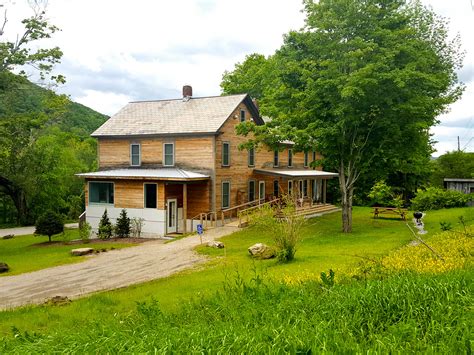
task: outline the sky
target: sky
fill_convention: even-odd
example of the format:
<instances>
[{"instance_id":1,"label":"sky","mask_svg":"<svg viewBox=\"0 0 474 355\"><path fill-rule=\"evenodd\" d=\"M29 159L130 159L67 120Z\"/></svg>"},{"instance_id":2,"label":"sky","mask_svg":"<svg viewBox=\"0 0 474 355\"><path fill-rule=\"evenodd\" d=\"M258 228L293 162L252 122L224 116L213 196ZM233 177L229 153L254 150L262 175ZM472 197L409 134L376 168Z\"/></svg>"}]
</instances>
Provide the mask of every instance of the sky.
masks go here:
<instances>
[{"instance_id":1,"label":"sky","mask_svg":"<svg viewBox=\"0 0 474 355\"><path fill-rule=\"evenodd\" d=\"M281 46L284 34L292 30L299 30L304 24L304 15L301 11L302 5L301 0L177 0L173 1L153 0L49 0L47 14L50 21L62 30L44 43L49 46L58 46L65 52L62 61L55 70L66 76L67 83L58 88L59 92L67 94L74 100L107 115L113 115L129 101L174 98L181 97L182 85L193 85L193 96L220 95L220 83L224 72L232 70L237 62L242 62L246 55L257 52L268 56ZM460 34L465 53L464 66L459 72L459 79L467 85L462 99L451 105L449 112L439 117L440 124L432 129L436 142L434 157L457 148L457 137L460 136L460 149L474 152L474 0L421 0L425 4L431 6L437 13L448 18L451 37ZM8 9L8 20L5 33L10 37L21 31L20 19L27 17L31 12L24 0L0 0Z\"/></svg>"}]
</instances>

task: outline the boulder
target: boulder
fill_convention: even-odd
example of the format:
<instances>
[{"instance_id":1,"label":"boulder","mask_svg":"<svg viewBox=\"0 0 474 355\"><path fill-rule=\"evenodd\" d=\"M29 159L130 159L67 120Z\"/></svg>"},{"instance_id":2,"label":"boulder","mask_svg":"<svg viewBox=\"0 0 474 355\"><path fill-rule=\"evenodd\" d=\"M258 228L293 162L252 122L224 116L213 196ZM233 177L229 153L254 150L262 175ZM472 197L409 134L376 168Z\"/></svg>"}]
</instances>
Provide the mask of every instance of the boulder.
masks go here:
<instances>
[{"instance_id":1,"label":"boulder","mask_svg":"<svg viewBox=\"0 0 474 355\"><path fill-rule=\"evenodd\" d=\"M10 234L3 236L2 239L10 239L14 238L14 234Z\"/></svg>"},{"instance_id":2,"label":"boulder","mask_svg":"<svg viewBox=\"0 0 474 355\"><path fill-rule=\"evenodd\" d=\"M70 303L71 301L68 297L64 296L55 296L45 301L45 304L50 305L62 305Z\"/></svg>"},{"instance_id":3,"label":"boulder","mask_svg":"<svg viewBox=\"0 0 474 355\"><path fill-rule=\"evenodd\" d=\"M248 248L250 255L256 258L261 259L270 259L275 257L276 253L275 249L265 244L261 243L258 243Z\"/></svg>"},{"instance_id":4,"label":"boulder","mask_svg":"<svg viewBox=\"0 0 474 355\"><path fill-rule=\"evenodd\" d=\"M9 267L6 263L0 262L0 273L4 273L9 271Z\"/></svg>"},{"instance_id":5,"label":"boulder","mask_svg":"<svg viewBox=\"0 0 474 355\"><path fill-rule=\"evenodd\" d=\"M71 254L74 256L80 256L90 254L94 252L94 249L92 248L77 248L79 249L75 249L71 250Z\"/></svg>"},{"instance_id":6,"label":"boulder","mask_svg":"<svg viewBox=\"0 0 474 355\"><path fill-rule=\"evenodd\" d=\"M212 242L208 242L207 245L209 247L216 248L220 248L218 249L224 248L224 243L223 243L219 241L210 241Z\"/></svg>"}]
</instances>

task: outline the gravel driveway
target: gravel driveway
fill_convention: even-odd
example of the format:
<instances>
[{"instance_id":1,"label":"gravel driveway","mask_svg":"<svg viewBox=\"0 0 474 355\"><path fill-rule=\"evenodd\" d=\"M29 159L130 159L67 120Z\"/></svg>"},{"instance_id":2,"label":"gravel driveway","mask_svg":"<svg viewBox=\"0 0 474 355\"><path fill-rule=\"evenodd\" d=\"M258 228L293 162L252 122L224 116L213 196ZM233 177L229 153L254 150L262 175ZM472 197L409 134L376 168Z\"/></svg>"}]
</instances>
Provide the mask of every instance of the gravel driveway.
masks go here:
<instances>
[{"instance_id":1,"label":"gravel driveway","mask_svg":"<svg viewBox=\"0 0 474 355\"><path fill-rule=\"evenodd\" d=\"M169 276L177 272L190 268L195 265L206 261L206 257L195 253L193 249L199 242L199 236L191 236L166 244L161 240L147 242L138 246L112 251L91 256L81 263L58 266L20 275L0 277L0 309L6 309L29 304L39 304L55 296L66 296L70 298L76 298L93 292L113 289ZM204 243L235 232L238 228L225 226L206 231L202 238Z\"/></svg>"}]
</instances>

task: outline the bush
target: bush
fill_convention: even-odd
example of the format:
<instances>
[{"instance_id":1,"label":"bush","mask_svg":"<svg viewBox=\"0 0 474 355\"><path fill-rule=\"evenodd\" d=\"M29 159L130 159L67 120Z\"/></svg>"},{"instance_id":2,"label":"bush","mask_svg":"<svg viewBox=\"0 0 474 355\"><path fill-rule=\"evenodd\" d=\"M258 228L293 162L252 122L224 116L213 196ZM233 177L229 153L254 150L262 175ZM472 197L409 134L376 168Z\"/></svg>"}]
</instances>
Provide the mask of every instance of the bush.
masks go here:
<instances>
[{"instance_id":1,"label":"bush","mask_svg":"<svg viewBox=\"0 0 474 355\"><path fill-rule=\"evenodd\" d=\"M135 217L131 219L131 233L134 238L140 238L142 230L144 223L144 218L139 218Z\"/></svg>"},{"instance_id":2,"label":"bush","mask_svg":"<svg viewBox=\"0 0 474 355\"><path fill-rule=\"evenodd\" d=\"M372 201L372 205L375 206L394 207L401 208L403 204L401 196L396 196L391 187L385 183L386 182L382 180L375 183L368 195L368 196Z\"/></svg>"},{"instance_id":3,"label":"bush","mask_svg":"<svg viewBox=\"0 0 474 355\"><path fill-rule=\"evenodd\" d=\"M79 234L82 241L86 243L89 242L89 241L91 234L92 229L90 224L87 222L83 222L80 226L79 230Z\"/></svg>"},{"instance_id":4,"label":"bush","mask_svg":"<svg viewBox=\"0 0 474 355\"><path fill-rule=\"evenodd\" d=\"M36 226L35 235L44 235L48 236L50 243L52 236L63 232L64 230L64 224L62 216L53 211L48 211L39 217L36 222Z\"/></svg>"},{"instance_id":5,"label":"bush","mask_svg":"<svg viewBox=\"0 0 474 355\"><path fill-rule=\"evenodd\" d=\"M106 208L103 214L99 223L98 232L98 237L101 239L107 239L111 238L113 230L113 227L108 217L107 210Z\"/></svg>"},{"instance_id":6,"label":"bush","mask_svg":"<svg viewBox=\"0 0 474 355\"><path fill-rule=\"evenodd\" d=\"M128 218L127 213L125 209L122 209L119 217L116 222L115 231L115 235L118 237L124 238L128 238L130 235L130 229L131 231L130 224L130 218Z\"/></svg>"},{"instance_id":7,"label":"bush","mask_svg":"<svg viewBox=\"0 0 474 355\"><path fill-rule=\"evenodd\" d=\"M473 199L473 194L465 194L461 192L453 190L446 190L439 188L434 187L430 187L425 190L418 190L416 197L411 200L412 208L415 210L425 211L428 210L434 210L444 208L460 207L464 207L469 201Z\"/></svg>"}]
</instances>

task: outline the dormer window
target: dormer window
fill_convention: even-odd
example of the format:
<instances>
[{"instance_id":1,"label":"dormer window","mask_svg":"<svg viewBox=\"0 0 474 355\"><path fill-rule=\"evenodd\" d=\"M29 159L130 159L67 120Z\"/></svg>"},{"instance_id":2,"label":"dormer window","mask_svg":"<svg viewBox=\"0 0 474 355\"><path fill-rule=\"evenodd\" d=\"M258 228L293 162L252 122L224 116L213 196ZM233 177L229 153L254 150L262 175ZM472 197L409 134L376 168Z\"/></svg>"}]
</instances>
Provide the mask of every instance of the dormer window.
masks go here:
<instances>
[{"instance_id":1,"label":"dormer window","mask_svg":"<svg viewBox=\"0 0 474 355\"><path fill-rule=\"evenodd\" d=\"M246 118L245 115L246 117L245 112L245 110L241 110L240 113L240 122L245 122Z\"/></svg>"},{"instance_id":2,"label":"dormer window","mask_svg":"<svg viewBox=\"0 0 474 355\"><path fill-rule=\"evenodd\" d=\"M164 143L163 148L163 166L174 166L175 161L174 154L174 143Z\"/></svg>"},{"instance_id":3,"label":"dormer window","mask_svg":"<svg viewBox=\"0 0 474 355\"><path fill-rule=\"evenodd\" d=\"M293 154L292 149L288 149L288 167L292 167L293 163L292 165L293 161Z\"/></svg>"},{"instance_id":4,"label":"dormer window","mask_svg":"<svg viewBox=\"0 0 474 355\"><path fill-rule=\"evenodd\" d=\"M130 165L133 166L140 166L141 164L141 149L140 144L135 143L131 143L133 144L130 144Z\"/></svg>"}]
</instances>

